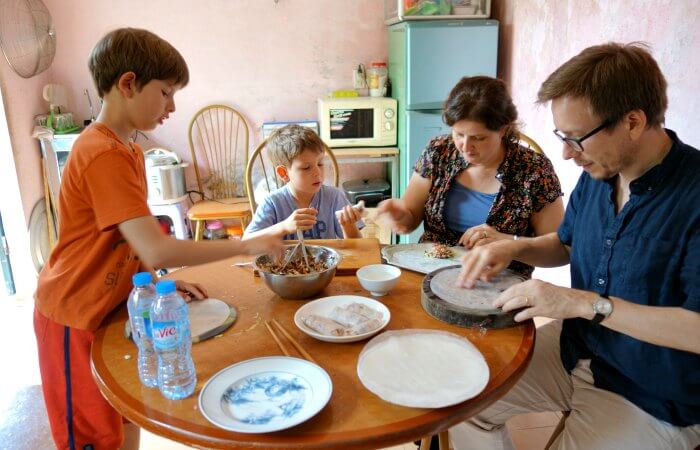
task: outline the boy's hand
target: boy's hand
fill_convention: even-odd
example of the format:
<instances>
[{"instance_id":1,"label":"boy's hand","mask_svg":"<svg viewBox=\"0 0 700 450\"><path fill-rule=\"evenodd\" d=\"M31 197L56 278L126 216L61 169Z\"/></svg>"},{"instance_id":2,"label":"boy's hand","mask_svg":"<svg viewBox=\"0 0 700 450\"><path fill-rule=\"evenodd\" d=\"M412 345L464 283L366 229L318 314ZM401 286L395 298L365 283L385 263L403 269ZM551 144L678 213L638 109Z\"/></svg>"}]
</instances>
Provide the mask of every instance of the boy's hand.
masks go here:
<instances>
[{"instance_id":1,"label":"boy's hand","mask_svg":"<svg viewBox=\"0 0 700 450\"><path fill-rule=\"evenodd\" d=\"M267 254L272 256L275 259L281 256L283 251L283 242L279 236L261 235L242 241L241 242L242 254L253 255Z\"/></svg>"},{"instance_id":2,"label":"boy's hand","mask_svg":"<svg viewBox=\"0 0 700 450\"><path fill-rule=\"evenodd\" d=\"M346 205L340 212L338 218L340 225L344 227L347 225L353 224L360 220L362 216L361 210L350 205Z\"/></svg>"},{"instance_id":3,"label":"boy's hand","mask_svg":"<svg viewBox=\"0 0 700 450\"><path fill-rule=\"evenodd\" d=\"M207 298L207 292L204 287L197 283L190 283L185 281L179 280L175 280L177 290L180 295L184 298L187 303L195 299L200 300Z\"/></svg>"},{"instance_id":4,"label":"boy's hand","mask_svg":"<svg viewBox=\"0 0 700 450\"><path fill-rule=\"evenodd\" d=\"M296 229L305 230L311 229L316 223L317 210L313 208L302 208L294 211L287 219L282 222L283 226L284 234L291 234L296 233Z\"/></svg>"}]
</instances>

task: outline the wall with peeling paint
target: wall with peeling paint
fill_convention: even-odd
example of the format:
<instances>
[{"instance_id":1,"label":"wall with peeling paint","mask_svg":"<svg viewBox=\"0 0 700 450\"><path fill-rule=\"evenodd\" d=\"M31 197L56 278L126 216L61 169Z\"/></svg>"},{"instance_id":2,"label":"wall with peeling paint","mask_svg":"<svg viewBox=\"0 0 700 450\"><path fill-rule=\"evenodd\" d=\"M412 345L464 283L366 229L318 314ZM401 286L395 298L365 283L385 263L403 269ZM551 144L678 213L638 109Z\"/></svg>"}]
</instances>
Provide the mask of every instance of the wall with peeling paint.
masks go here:
<instances>
[{"instance_id":1,"label":"wall with peeling paint","mask_svg":"<svg viewBox=\"0 0 700 450\"><path fill-rule=\"evenodd\" d=\"M129 26L149 29L169 41L182 53L190 68L190 84L176 96L177 110L166 123L148 134L150 141L138 140L146 148L160 146L172 149L188 160L187 127L193 114L206 104L221 103L235 107L248 119L251 126L251 149L260 141L260 127L263 121L316 119L316 99L328 91L352 87L352 70L357 64L386 59L386 31L383 21L383 3L378 0L204 0L199 2L179 0L123 0L117 3L103 0L43 0L52 14L58 38L56 57L50 69L39 77L28 80L20 79L5 65L2 71L6 107L26 218L34 204L42 195L37 142L28 137L34 114L41 113L45 105L41 97L41 87L45 82L60 83L67 87L69 95L68 110L81 120L90 116L84 89L89 88L94 103L97 97L87 67L87 59L92 48L102 35L115 28ZM352 166L343 167L352 177ZM188 177L188 184L194 184L194 175Z\"/></svg>"}]
</instances>

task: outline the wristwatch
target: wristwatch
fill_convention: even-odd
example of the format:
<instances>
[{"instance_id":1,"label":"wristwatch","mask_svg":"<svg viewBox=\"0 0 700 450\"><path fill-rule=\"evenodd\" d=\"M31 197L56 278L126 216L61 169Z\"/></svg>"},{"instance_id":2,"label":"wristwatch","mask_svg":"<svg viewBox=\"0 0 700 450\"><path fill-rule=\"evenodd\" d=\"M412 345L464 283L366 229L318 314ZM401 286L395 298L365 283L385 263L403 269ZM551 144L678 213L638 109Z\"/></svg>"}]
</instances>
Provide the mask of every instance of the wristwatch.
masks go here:
<instances>
[{"instance_id":1,"label":"wristwatch","mask_svg":"<svg viewBox=\"0 0 700 450\"><path fill-rule=\"evenodd\" d=\"M598 324L611 315L613 311L613 304L610 300L607 295L603 294L599 294L600 296L592 305L595 315L591 322L594 324Z\"/></svg>"}]
</instances>

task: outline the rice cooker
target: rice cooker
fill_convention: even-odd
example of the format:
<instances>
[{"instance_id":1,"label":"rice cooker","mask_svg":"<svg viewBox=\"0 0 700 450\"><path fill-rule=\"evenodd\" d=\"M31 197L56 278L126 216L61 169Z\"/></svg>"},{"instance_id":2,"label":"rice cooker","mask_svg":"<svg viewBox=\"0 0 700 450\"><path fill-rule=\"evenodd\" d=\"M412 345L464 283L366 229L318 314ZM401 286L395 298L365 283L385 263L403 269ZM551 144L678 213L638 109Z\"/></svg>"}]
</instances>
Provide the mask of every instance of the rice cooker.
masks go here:
<instances>
[{"instance_id":1,"label":"rice cooker","mask_svg":"<svg viewBox=\"0 0 700 450\"><path fill-rule=\"evenodd\" d=\"M173 203L177 201L186 194L186 187L184 170L190 163L183 163L177 154L171 151L160 148L153 148L144 152L148 195L148 204L164 204Z\"/></svg>"}]
</instances>

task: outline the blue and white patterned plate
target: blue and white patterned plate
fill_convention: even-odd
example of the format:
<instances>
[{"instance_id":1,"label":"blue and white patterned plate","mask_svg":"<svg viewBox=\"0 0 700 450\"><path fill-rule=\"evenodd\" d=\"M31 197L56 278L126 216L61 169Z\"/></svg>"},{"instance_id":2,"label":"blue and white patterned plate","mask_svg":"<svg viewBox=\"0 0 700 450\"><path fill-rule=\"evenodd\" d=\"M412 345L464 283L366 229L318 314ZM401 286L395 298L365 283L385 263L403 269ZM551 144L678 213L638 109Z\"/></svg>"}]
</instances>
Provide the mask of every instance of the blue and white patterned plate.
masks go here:
<instances>
[{"instance_id":1,"label":"blue and white patterned plate","mask_svg":"<svg viewBox=\"0 0 700 450\"><path fill-rule=\"evenodd\" d=\"M332 382L326 371L317 365L305 360L291 357L261 357L237 363L222 370L210 378L201 391L199 398L199 408L205 418L215 425L228 430L244 433L265 433L289 428L305 421L317 414L329 401L332 391Z\"/></svg>"}]
</instances>

